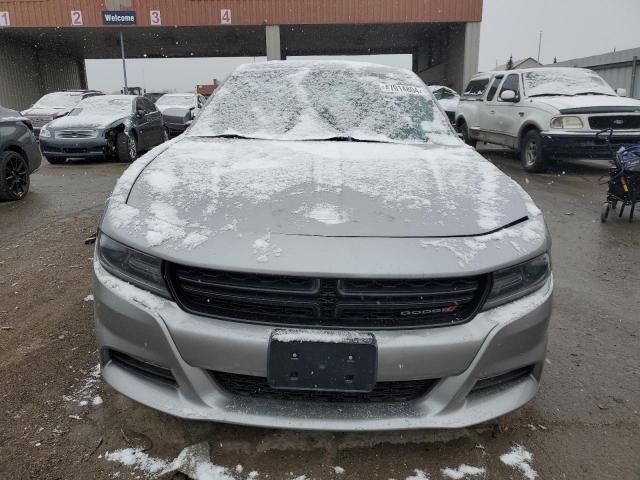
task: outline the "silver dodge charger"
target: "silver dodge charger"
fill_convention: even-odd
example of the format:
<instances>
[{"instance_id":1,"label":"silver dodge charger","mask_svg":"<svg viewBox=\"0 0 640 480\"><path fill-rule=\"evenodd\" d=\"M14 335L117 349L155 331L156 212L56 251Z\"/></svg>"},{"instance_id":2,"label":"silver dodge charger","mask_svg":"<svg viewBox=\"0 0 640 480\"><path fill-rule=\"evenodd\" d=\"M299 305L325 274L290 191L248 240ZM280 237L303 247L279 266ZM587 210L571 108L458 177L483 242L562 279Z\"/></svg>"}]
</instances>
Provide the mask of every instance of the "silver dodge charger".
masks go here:
<instances>
[{"instance_id":1,"label":"silver dodge charger","mask_svg":"<svg viewBox=\"0 0 640 480\"><path fill-rule=\"evenodd\" d=\"M544 363L553 287L549 237L542 214L522 188L459 139L426 86L410 71L365 63L283 61L242 66L232 73L184 135L153 149L130 166L116 184L100 226L95 257L95 319L103 379L119 392L148 406L179 417L268 427L344 431L463 427L492 419L524 405L536 395Z\"/></svg>"}]
</instances>

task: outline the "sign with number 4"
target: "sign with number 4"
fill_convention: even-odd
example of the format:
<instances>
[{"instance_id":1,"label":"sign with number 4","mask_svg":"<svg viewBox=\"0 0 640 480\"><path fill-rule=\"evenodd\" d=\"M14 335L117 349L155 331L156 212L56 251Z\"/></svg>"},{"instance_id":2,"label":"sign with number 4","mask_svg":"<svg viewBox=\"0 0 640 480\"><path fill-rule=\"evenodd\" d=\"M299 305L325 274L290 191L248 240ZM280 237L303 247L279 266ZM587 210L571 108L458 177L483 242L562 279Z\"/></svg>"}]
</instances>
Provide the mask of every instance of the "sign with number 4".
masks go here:
<instances>
[{"instance_id":1,"label":"sign with number 4","mask_svg":"<svg viewBox=\"0 0 640 480\"><path fill-rule=\"evenodd\" d=\"M74 26L82 26L83 24L82 12L80 11L71 11L71 25Z\"/></svg>"},{"instance_id":2,"label":"sign with number 4","mask_svg":"<svg viewBox=\"0 0 640 480\"><path fill-rule=\"evenodd\" d=\"M6 27L11 25L9 12L5 11L0 11L0 27Z\"/></svg>"},{"instance_id":3,"label":"sign with number 4","mask_svg":"<svg viewBox=\"0 0 640 480\"><path fill-rule=\"evenodd\" d=\"M231 18L231 10L229 9L221 9L220 12L220 18L221 24L230 24L232 23Z\"/></svg>"},{"instance_id":4,"label":"sign with number 4","mask_svg":"<svg viewBox=\"0 0 640 480\"><path fill-rule=\"evenodd\" d=\"M159 10L150 10L150 24L153 25L161 25L161 14Z\"/></svg>"}]
</instances>

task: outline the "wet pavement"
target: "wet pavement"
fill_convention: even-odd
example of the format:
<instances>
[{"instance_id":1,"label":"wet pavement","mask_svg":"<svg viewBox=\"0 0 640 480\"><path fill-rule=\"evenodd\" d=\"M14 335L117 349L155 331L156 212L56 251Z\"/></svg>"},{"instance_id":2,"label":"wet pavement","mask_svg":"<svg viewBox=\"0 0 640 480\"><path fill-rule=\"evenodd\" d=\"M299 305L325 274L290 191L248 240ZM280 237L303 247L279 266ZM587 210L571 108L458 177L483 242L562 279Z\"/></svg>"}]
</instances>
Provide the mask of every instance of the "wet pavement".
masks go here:
<instances>
[{"instance_id":1,"label":"wet pavement","mask_svg":"<svg viewBox=\"0 0 640 480\"><path fill-rule=\"evenodd\" d=\"M23 202L0 205L0 478L145 478L145 472L107 459L107 452L134 446L156 461L174 459L183 448L202 442L209 446L210 462L202 464L213 479L267 478L272 479L418 479L475 478L508 479L640 479L640 219L631 225L624 217L600 224L600 209L606 190L597 181L606 171L606 162L565 162L540 175L524 174L515 158L499 149L481 148L485 156L521 184L542 209L552 236L555 283L555 308L549 335L548 357L538 398L519 411L475 428L446 431L426 430L359 434L281 431L181 420L150 410L109 389L91 375L97 361L93 337L90 272L92 249L82 242L94 230L113 184L126 165L93 161L54 166L47 163L32 178L31 192Z\"/></svg>"}]
</instances>

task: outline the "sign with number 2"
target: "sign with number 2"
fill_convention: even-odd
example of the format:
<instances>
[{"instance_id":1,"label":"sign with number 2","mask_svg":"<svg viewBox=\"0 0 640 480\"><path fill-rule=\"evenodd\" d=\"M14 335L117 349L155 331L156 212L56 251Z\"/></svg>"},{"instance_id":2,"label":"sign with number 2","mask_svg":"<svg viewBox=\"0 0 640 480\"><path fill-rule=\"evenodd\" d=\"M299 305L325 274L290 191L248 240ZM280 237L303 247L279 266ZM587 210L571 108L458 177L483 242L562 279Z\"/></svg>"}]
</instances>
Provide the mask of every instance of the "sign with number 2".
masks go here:
<instances>
[{"instance_id":1,"label":"sign with number 2","mask_svg":"<svg viewBox=\"0 0 640 480\"><path fill-rule=\"evenodd\" d=\"M221 17L221 24L231 24L231 10L229 9L221 9L220 13Z\"/></svg>"},{"instance_id":2,"label":"sign with number 2","mask_svg":"<svg viewBox=\"0 0 640 480\"><path fill-rule=\"evenodd\" d=\"M74 26L82 26L83 24L82 12L80 11L71 11L71 25Z\"/></svg>"}]
</instances>

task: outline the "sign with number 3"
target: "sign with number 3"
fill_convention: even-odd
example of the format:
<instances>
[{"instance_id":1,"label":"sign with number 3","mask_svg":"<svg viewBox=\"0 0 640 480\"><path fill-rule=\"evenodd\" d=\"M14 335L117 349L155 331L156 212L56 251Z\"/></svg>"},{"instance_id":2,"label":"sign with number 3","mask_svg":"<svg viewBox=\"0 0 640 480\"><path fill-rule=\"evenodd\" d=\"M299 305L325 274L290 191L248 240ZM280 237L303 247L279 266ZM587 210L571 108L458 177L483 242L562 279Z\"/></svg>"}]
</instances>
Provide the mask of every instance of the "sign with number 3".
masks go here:
<instances>
[{"instance_id":1,"label":"sign with number 3","mask_svg":"<svg viewBox=\"0 0 640 480\"><path fill-rule=\"evenodd\" d=\"M153 25L161 25L161 14L159 10L151 10L150 13L150 24Z\"/></svg>"},{"instance_id":2,"label":"sign with number 3","mask_svg":"<svg viewBox=\"0 0 640 480\"><path fill-rule=\"evenodd\" d=\"M6 27L11 25L10 20L9 12L5 11L0 11L0 27Z\"/></svg>"},{"instance_id":3,"label":"sign with number 3","mask_svg":"<svg viewBox=\"0 0 640 480\"><path fill-rule=\"evenodd\" d=\"M231 24L231 10L229 9L221 9L220 12L220 18L221 24Z\"/></svg>"},{"instance_id":4,"label":"sign with number 3","mask_svg":"<svg viewBox=\"0 0 640 480\"><path fill-rule=\"evenodd\" d=\"M80 11L71 11L71 25L74 26L82 26L83 24L82 12Z\"/></svg>"}]
</instances>

